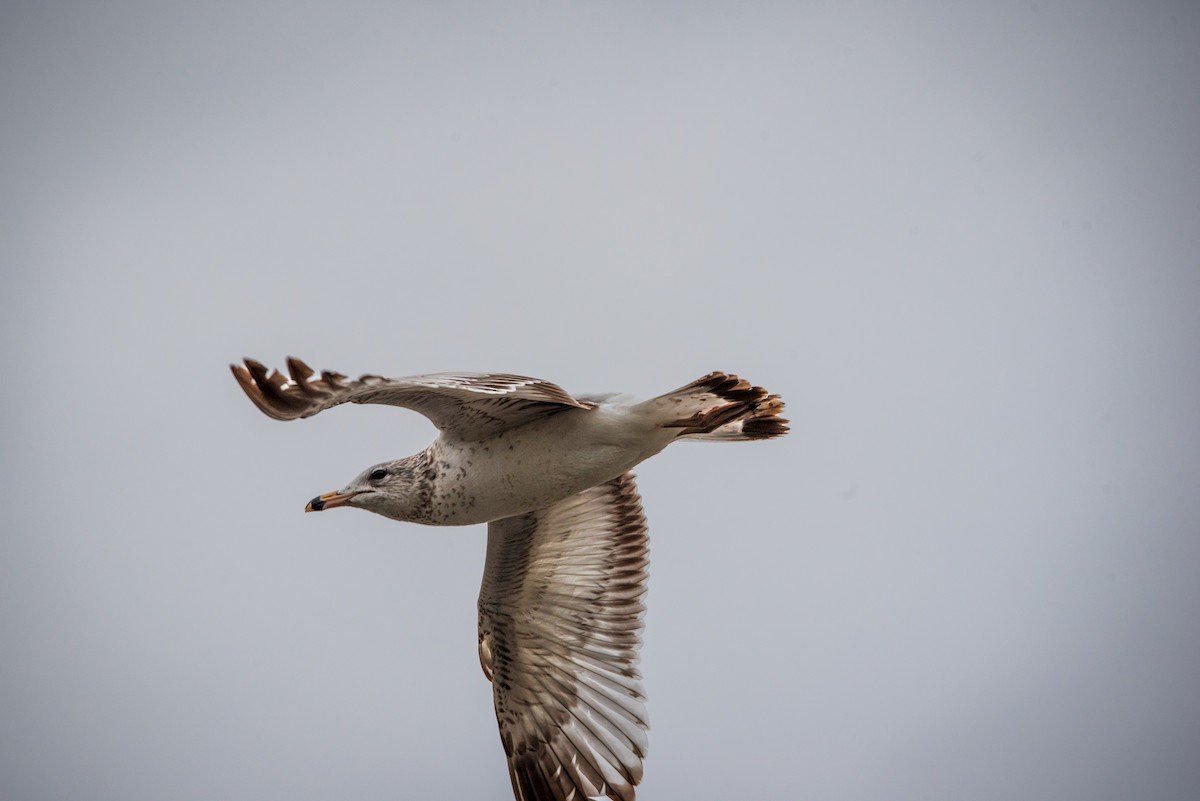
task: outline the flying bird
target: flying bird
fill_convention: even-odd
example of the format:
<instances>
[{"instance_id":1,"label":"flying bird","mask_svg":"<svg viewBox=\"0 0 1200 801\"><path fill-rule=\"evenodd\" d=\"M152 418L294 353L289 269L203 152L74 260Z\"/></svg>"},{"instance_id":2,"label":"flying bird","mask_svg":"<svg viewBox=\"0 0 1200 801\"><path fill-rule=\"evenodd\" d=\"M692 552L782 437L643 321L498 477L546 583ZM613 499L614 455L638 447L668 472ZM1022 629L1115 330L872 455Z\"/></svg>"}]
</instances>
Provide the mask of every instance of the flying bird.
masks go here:
<instances>
[{"instance_id":1,"label":"flying bird","mask_svg":"<svg viewBox=\"0 0 1200 801\"><path fill-rule=\"evenodd\" d=\"M742 441L779 437L788 431L781 398L728 373L714 372L664 395L641 401L620 394L574 397L549 381L509 374L443 373L397 378L364 375L356 380L326 370L318 376L299 359L287 359L288 377L249 358L230 369L248 398L267 415L278 420L305 418L346 402L399 406L424 414L441 433L422 453L370 466L341 489L313 498L306 512L353 506L397 520L432 525L488 524L486 561L478 605L478 654L484 674L492 682L495 710L517 801L582 801L587 798L634 801L647 749L645 694L637 666L647 577L649 534L631 469L677 440Z\"/></svg>"}]
</instances>

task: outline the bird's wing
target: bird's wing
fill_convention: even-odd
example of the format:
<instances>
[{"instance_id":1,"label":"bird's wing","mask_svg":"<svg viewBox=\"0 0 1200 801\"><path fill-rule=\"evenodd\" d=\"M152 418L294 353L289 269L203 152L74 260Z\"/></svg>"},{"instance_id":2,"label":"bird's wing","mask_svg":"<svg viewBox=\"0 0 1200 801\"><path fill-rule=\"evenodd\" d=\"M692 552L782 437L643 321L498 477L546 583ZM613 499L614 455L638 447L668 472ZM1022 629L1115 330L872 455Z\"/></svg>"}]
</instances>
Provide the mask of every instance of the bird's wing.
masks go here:
<instances>
[{"instance_id":1,"label":"bird's wing","mask_svg":"<svg viewBox=\"0 0 1200 801\"><path fill-rule=\"evenodd\" d=\"M314 380L314 371L295 357L287 360L288 378L247 357L244 365L230 365L234 376L250 400L268 416L281 420L309 417L329 408L346 402L380 404L409 408L426 416L440 429L463 439L475 439L493 434L563 410L591 408L593 404L578 401L555 384L539 379L507 374L444 373L398 378L364 375L355 380L325 370Z\"/></svg>"},{"instance_id":2,"label":"bird's wing","mask_svg":"<svg viewBox=\"0 0 1200 801\"><path fill-rule=\"evenodd\" d=\"M579 801L595 797L633 801L647 747L647 718L640 675L635 666L641 637L648 564L648 538L645 519L631 472L544 509L489 523L487 556L479 604L479 646L481 665L493 684L495 707L517 801Z\"/></svg>"}]
</instances>

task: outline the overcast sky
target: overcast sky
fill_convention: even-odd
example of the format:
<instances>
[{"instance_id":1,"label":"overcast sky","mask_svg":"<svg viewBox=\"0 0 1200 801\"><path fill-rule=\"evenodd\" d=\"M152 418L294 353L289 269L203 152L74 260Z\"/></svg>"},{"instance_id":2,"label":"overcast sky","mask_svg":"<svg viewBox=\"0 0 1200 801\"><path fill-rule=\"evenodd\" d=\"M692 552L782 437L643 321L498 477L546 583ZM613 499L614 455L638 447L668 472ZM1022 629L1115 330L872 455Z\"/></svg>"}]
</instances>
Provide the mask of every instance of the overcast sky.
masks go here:
<instances>
[{"instance_id":1,"label":"overcast sky","mask_svg":"<svg viewBox=\"0 0 1200 801\"><path fill-rule=\"evenodd\" d=\"M226 366L246 354L278 366L288 354L343 372L507 371L545 377L572 391L665 392L714 369L736 372L785 396L794 433L780 442L675 446L638 469L653 537L644 663L652 730L642 798L948 801L1200 798L1200 30L1194 2L1038 2L532 3L7 2L0 6L0 324L4 374L0 564L0 793L6 801L509 799L511 794L474 628L485 529L426 529L351 510L304 516L303 504L376 462L421 450L435 432L421 416L389 408L348 408L287 425L263 417L239 392Z\"/></svg>"}]
</instances>

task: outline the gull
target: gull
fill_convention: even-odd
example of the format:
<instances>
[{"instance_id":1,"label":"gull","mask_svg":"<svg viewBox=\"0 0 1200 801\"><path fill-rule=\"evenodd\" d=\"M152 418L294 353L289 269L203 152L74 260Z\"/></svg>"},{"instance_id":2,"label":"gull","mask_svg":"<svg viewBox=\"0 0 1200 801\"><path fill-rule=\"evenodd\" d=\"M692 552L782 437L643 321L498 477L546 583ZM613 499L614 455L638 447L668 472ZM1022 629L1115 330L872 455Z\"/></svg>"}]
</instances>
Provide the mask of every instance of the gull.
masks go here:
<instances>
[{"instance_id":1,"label":"gull","mask_svg":"<svg viewBox=\"0 0 1200 801\"><path fill-rule=\"evenodd\" d=\"M400 521L442 526L488 523L486 558L478 606L478 654L484 674L492 683L495 710L516 801L583 801L588 798L634 801L648 744L645 695L637 662L642 633L648 562L648 528L631 469L677 440L740 441L776 438L788 432L781 398L730 374L716 371L663 395L640 401L623 394L573 396L549 381L504 373L441 373L399 378L364 375L355 380L325 370L319 376L299 359L287 358L287 377L250 358L230 369L244 392L261 411L278 421L305 418L346 402L392 405L422 413L441 431L437 439L421 453L371 466L341 489L313 498L306 512L353 506Z\"/></svg>"}]
</instances>

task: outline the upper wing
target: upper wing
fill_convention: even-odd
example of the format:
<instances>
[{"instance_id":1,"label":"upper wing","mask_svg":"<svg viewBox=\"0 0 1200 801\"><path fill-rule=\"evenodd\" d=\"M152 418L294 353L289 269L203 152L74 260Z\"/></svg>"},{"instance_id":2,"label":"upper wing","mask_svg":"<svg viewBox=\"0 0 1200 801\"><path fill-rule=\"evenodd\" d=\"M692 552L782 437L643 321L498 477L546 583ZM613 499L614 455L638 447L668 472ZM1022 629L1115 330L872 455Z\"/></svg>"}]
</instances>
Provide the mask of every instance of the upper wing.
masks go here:
<instances>
[{"instance_id":1,"label":"upper wing","mask_svg":"<svg viewBox=\"0 0 1200 801\"><path fill-rule=\"evenodd\" d=\"M480 438L568 408L591 408L592 404L578 401L555 384L538 379L506 374L445 373L399 378L364 375L355 381L337 373L323 371L317 380L309 380L315 373L299 359L289 358L287 364L290 379L247 357L244 366L230 365L234 376L251 401L269 416L281 420L309 417L328 408L347 402L384 404L409 408L426 416L440 429L466 439Z\"/></svg>"},{"instance_id":2,"label":"upper wing","mask_svg":"<svg viewBox=\"0 0 1200 801\"><path fill-rule=\"evenodd\" d=\"M547 508L490 523L485 571L479 602L479 652L484 672L493 682L495 707L517 801L577 801L598 796L633 801L647 747L644 694L636 664L642 626L648 562L647 529L632 474L628 473Z\"/></svg>"}]
</instances>

